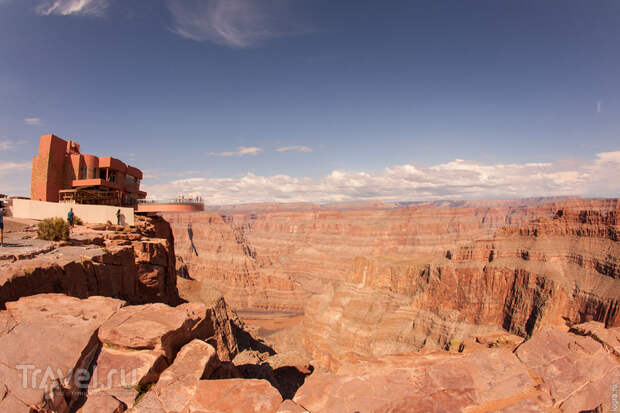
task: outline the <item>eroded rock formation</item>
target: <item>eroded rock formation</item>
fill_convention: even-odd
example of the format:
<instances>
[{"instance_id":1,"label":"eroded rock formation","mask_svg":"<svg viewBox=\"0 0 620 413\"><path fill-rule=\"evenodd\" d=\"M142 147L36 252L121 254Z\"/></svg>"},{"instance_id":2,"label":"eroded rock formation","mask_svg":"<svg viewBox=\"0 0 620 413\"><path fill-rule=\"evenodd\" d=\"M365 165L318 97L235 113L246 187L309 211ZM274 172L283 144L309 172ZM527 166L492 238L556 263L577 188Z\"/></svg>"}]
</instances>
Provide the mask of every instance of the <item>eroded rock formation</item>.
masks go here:
<instances>
[{"instance_id":1,"label":"eroded rock formation","mask_svg":"<svg viewBox=\"0 0 620 413\"><path fill-rule=\"evenodd\" d=\"M524 225L500 227L492 237L464 244L431 256L406 258L401 256L356 257L345 282L325 294L314 296L307 307L303 330L305 347L318 362L326 367L337 367L339 356L346 348L352 348L360 354L376 356L402 351L416 351L424 347L447 348L452 340L462 341L477 334L485 334L501 329L526 338L541 326L573 324L594 320L611 327L620 326L618 308L620 297L618 274L619 256L617 209L601 210L575 210L561 207L549 218L540 218Z\"/></svg>"},{"instance_id":2,"label":"eroded rock formation","mask_svg":"<svg viewBox=\"0 0 620 413\"><path fill-rule=\"evenodd\" d=\"M145 412L215 411L230 412L242 411L275 412L282 403L281 392L288 391L292 397L308 372L299 373L294 384L276 380L278 369L297 369L287 365L280 359L274 359L271 380L262 380L252 375L250 365L237 366L232 362L241 350L248 352L267 350L270 357L276 357L275 352L245 331L243 323L220 296L207 303L181 303L176 290L176 273L172 233L164 220L156 218L142 221L135 231L110 231L105 228L80 228L73 233L69 242L45 245L26 255L5 254L0 269L6 271L1 290L3 307L0 311L0 412L22 413L118 413L126 411ZM18 239L28 242L30 235L25 234ZM54 294L39 294L47 291L59 291ZM22 245L12 244L15 251ZM260 372L266 368L256 364Z\"/></svg>"},{"instance_id":3,"label":"eroded rock formation","mask_svg":"<svg viewBox=\"0 0 620 413\"><path fill-rule=\"evenodd\" d=\"M173 214L165 215L165 219L171 223L176 243L176 251L181 257L184 265L177 270L183 273L187 271L192 280L180 279L181 292L184 298L193 301L209 300L221 295L225 297L227 302L237 310L249 309L272 310L281 310L295 312L303 312L303 306L308 294L288 276L274 268L270 260L257 255L252 244L248 241L245 228L214 214Z\"/></svg>"},{"instance_id":4,"label":"eroded rock formation","mask_svg":"<svg viewBox=\"0 0 620 413\"><path fill-rule=\"evenodd\" d=\"M472 347L462 353L440 352L411 353L368 358L351 354L343 358L341 367L333 372L314 373L298 391L293 400L311 412L419 412L528 412L557 411L570 412L593 411L612 411L613 384L618 382L620 365L614 355L607 351L604 344L589 336L568 332L568 328L548 327L537 332L514 351L510 341L498 341L490 348L481 345ZM616 339L620 328L606 330Z\"/></svg>"},{"instance_id":5,"label":"eroded rock formation","mask_svg":"<svg viewBox=\"0 0 620 413\"><path fill-rule=\"evenodd\" d=\"M563 200L551 203L539 200L403 205L378 204L319 207L307 203L289 207L223 208L207 213L170 215L171 229L163 219L145 220L135 232L97 231L75 236L70 245L39 246L25 257L1 258L0 268L12 271L0 282L0 294L6 307L0 314L0 411L165 413L180 412L470 412L609 411L616 407L620 367L620 319L618 312L620 288L618 200ZM222 292L236 309L304 313L303 322L277 332L278 346L257 340L218 294ZM29 371L53 366L52 373L36 377L44 386L23 386L20 363L32 366ZM89 372L78 379L64 372L78 369ZM182 295L190 303L181 303L175 291L178 281ZM27 262L38 266L27 272L22 267ZM275 353L281 347L299 352Z\"/></svg>"},{"instance_id":6,"label":"eroded rock formation","mask_svg":"<svg viewBox=\"0 0 620 413\"><path fill-rule=\"evenodd\" d=\"M95 227L78 227L73 231L70 242L50 243L50 248L40 249L37 254L24 257L8 256L0 260L0 309L8 301L13 301L25 296L43 293L62 293L80 298L98 295L119 298L133 304L160 302L175 305L182 302L178 296L175 265L174 240L168 224L160 218L140 220L136 229L128 232ZM25 241L32 242L35 234L26 232Z\"/></svg>"},{"instance_id":7,"label":"eroded rock formation","mask_svg":"<svg viewBox=\"0 0 620 413\"><path fill-rule=\"evenodd\" d=\"M477 240L490 239L500 227L524 225L537 218L552 218L560 208L569 211L607 211L617 209L618 200L551 200L539 199L500 201L478 201L413 204L405 207L383 204L341 207L308 204L290 205L260 205L222 208L199 214L172 214L164 216L172 226L177 245L177 254L181 256L196 283L181 283L181 292L196 301L213 293L222 293L235 309L272 310L299 312L303 310L299 304L311 295L323 292L345 280L357 257L390 257L419 260L423 262Z\"/></svg>"}]
</instances>

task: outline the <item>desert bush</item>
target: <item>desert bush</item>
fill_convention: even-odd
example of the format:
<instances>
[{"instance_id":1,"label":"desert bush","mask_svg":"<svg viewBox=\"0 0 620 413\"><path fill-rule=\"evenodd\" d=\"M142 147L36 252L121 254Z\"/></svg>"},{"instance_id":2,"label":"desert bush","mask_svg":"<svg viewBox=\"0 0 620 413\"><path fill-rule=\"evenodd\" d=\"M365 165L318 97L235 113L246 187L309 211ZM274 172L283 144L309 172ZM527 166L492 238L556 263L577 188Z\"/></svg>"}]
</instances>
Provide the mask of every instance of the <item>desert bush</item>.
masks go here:
<instances>
[{"instance_id":1,"label":"desert bush","mask_svg":"<svg viewBox=\"0 0 620 413\"><path fill-rule=\"evenodd\" d=\"M127 233L131 232L131 227L128 225L127 225L123 228L123 232Z\"/></svg>"},{"instance_id":2,"label":"desert bush","mask_svg":"<svg viewBox=\"0 0 620 413\"><path fill-rule=\"evenodd\" d=\"M460 340L455 338L450 341L447 347L449 348L446 348L450 351L455 351L462 352L464 348L464 343Z\"/></svg>"},{"instance_id":3,"label":"desert bush","mask_svg":"<svg viewBox=\"0 0 620 413\"><path fill-rule=\"evenodd\" d=\"M69 238L69 234L70 228L68 223L64 219L60 218L49 218L44 220L39 223L37 232L38 238L51 241L55 241L66 240Z\"/></svg>"},{"instance_id":4,"label":"desert bush","mask_svg":"<svg viewBox=\"0 0 620 413\"><path fill-rule=\"evenodd\" d=\"M84 223L82 219L77 216L74 216L74 224L77 225L84 225Z\"/></svg>"}]
</instances>

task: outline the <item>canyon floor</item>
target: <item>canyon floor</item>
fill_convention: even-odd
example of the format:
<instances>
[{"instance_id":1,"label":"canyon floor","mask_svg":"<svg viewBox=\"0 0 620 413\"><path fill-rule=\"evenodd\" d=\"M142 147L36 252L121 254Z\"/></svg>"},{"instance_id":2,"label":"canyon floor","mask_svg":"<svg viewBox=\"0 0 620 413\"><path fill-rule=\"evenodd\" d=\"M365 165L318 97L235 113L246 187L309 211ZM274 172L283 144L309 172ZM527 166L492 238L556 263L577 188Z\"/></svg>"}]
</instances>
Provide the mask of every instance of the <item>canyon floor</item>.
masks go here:
<instances>
[{"instance_id":1,"label":"canyon floor","mask_svg":"<svg viewBox=\"0 0 620 413\"><path fill-rule=\"evenodd\" d=\"M12 412L368 412L617 412L620 377L620 252L619 199L539 198L522 200L447 202L411 204L282 205L266 204L212 208L209 212L142 218L130 232L111 226L77 226L68 242L52 243L36 239L34 223L7 219L7 247L0 249L0 411Z\"/></svg>"}]
</instances>

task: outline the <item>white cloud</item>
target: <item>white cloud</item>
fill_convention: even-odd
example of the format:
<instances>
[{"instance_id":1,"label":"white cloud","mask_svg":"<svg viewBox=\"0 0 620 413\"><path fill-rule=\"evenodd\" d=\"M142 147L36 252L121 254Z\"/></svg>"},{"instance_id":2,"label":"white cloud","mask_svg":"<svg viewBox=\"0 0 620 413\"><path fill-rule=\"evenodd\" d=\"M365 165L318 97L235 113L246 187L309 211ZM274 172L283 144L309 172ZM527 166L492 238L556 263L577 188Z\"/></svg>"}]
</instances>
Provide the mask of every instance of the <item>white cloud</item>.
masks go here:
<instances>
[{"instance_id":1,"label":"white cloud","mask_svg":"<svg viewBox=\"0 0 620 413\"><path fill-rule=\"evenodd\" d=\"M105 12L108 6L108 0L39 0L38 4L35 9L36 13L43 15L63 15L63 16L75 14L75 15L94 16L102 16Z\"/></svg>"},{"instance_id":2,"label":"white cloud","mask_svg":"<svg viewBox=\"0 0 620 413\"><path fill-rule=\"evenodd\" d=\"M27 162L0 162L0 173L6 173L30 170L32 165L31 162L25 161Z\"/></svg>"},{"instance_id":3,"label":"white cloud","mask_svg":"<svg viewBox=\"0 0 620 413\"><path fill-rule=\"evenodd\" d=\"M31 118L25 118L24 120L25 124L33 126L37 126L41 125L41 119L39 118L33 117Z\"/></svg>"},{"instance_id":4,"label":"white cloud","mask_svg":"<svg viewBox=\"0 0 620 413\"><path fill-rule=\"evenodd\" d=\"M306 31L300 28L290 9L293 2L285 0L167 0L167 4L172 16L172 22L171 31L182 37L198 41L208 41L223 45L242 48L256 45L268 39L278 37L295 34Z\"/></svg>"},{"instance_id":5,"label":"white cloud","mask_svg":"<svg viewBox=\"0 0 620 413\"><path fill-rule=\"evenodd\" d=\"M237 148L237 151L223 152L215 153L217 152L209 152L209 155L222 156L226 157L237 156L242 156L249 155L253 156L263 151L263 149L258 147L247 147L241 146Z\"/></svg>"},{"instance_id":6,"label":"white cloud","mask_svg":"<svg viewBox=\"0 0 620 413\"><path fill-rule=\"evenodd\" d=\"M27 161L21 162L8 162L0 161L0 192L14 196L28 196L30 192L30 178L31 162Z\"/></svg>"},{"instance_id":7,"label":"white cloud","mask_svg":"<svg viewBox=\"0 0 620 413\"><path fill-rule=\"evenodd\" d=\"M303 145L293 145L295 146L290 146L278 148L277 151L280 152L292 151L303 152L310 152L314 151L310 147Z\"/></svg>"},{"instance_id":8,"label":"white cloud","mask_svg":"<svg viewBox=\"0 0 620 413\"><path fill-rule=\"evenodd\" d=\"M293 177L287 175L261 176L250 173L240 177L216 178L198 177L174 180L168 183L146 186L149 196L160 198L174 197L181 193L201 196L210 204L223 204L253 202L317 202L370 200L403 201L449 199L484 199L563 195L604 196L617 196L620 192L620 151L597 154L594 160L547 163L497 164L483 164L475 161L457 160L429 167L423 167L410 164L391 166L379 172L356 172L336 170L321 178Z\"/></svg>"},{"instance_id":9,"label":"white cloud","mask_svg":"<svg viewBox=\"0 0 620 413\"><path fill-rule=\"evenodd\" d=\"M0 150L4 151L8 151L16 149L17 146L27 143L27 141L25 140L16 140L18 141L10 140L0 140Z\"/></svg>"}]
</instances>

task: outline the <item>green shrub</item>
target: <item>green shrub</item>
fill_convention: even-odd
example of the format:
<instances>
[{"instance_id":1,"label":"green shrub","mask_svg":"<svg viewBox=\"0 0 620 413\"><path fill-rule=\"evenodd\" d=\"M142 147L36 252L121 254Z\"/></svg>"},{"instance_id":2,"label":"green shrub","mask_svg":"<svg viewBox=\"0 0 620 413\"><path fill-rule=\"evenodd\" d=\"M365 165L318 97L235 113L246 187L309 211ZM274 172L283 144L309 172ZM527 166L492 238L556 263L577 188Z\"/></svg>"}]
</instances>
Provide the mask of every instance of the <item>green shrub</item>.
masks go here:
<instances>
[{"instance_id":1,"label":"green shrub","mask_svg":"<svg viewBox=\"0 0 620 413\"><path fill-rule=\"evenodd\" d=\"M448 345L448 350L451 351L463 351L459 349L462 347L462 343L461 340L455 338L450 341Z\"/></svg>"},{"instance_id":2,"label":"green shrub","mask_svg":"<svg viewBox=\"0 0 620 413\"><path fill-rule=\"evenodd\" d=\"M49 218L44 220L39 223L38 228L37 234L39 239L54 241L67 240L69 237L69 233L70 229L69 225L66 221L61 218Z\"/></svg>"},{"instance_id":3,"label":"green shrub","mask_svg":"<svg viewBox=\"0 0 620 413\"><path fill-rule=\"evenodd\" d=\"M135 397L137 398L134 401L134 406L136 406L153 385L155 383L152 383L144 385L139 384L133 387L133 389L139 394Z\"/></svg>"},{"instance_id":4,"label":"green shrub","mask_svg":"<svg viewBox=\"0 0 620 413\"><path fill-rule=\"evenodd\" d=\"M75 225L84 225L84 223L82 219L77 216L76 217L75 215L74 220Z\"/></svg>"}]
</instances>

